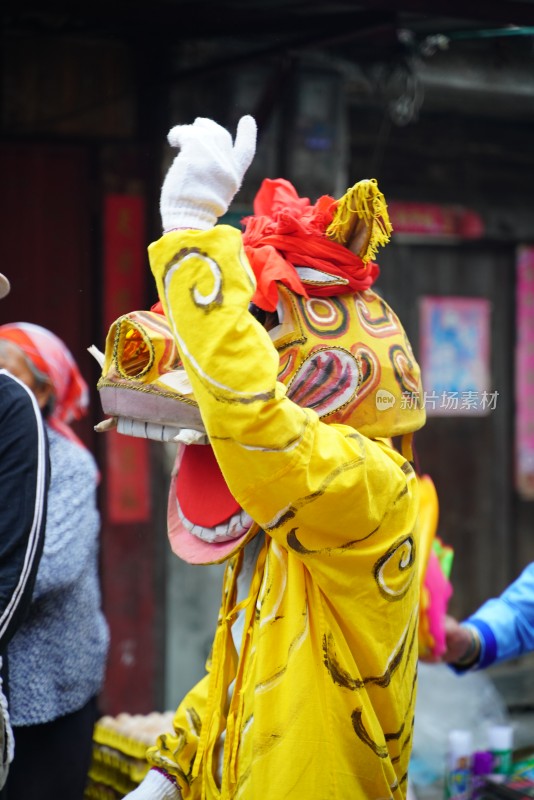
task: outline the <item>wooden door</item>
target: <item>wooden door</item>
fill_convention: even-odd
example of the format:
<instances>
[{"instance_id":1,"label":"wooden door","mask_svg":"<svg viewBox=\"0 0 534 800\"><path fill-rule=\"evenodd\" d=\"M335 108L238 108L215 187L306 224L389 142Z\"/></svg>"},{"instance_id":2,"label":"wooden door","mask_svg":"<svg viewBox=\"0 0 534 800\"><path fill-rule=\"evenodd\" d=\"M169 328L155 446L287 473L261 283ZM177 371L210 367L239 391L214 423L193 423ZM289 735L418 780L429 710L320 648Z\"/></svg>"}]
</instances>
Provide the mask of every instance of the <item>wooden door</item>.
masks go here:
<instances>
[{"instance_id":1,"label":"wooden door","mask_svg":"<svg viewBox=\"0 0 534 800\"><path fill-rule=\"evenodd\" d=\"M145 713L157 709L162 695L160 672L163 619L161 605L161 584L158 530L164 524L154 513L139 521L118 522L110 519L110 470L123 468L115 450L110 456L110 442L103 436L96 436L93 425L104 417L96 388L101 369L86 349L93 343L103 350L102 309L107 288L102 279L104 185L109 181L109 167L102 176L98 158L93 158L91 149L83 145L1 143L0 148L0 211L2 223L0 242L0 269L11 280L12 292L0 304L0 322L27 321L42 325L56 333L70 348L90 389L91 401L89 418L76 424L77 431L97 457L101 469L100 504L102 522L101 535L101 566L104 612L109 624L111 636L106 683L101 699L101 712L115 714L120 712ZM140 160L139 151L131 147L122 158L129 163L129 178ZM137 276L123 270L123 284L114 283L116 293L129 288L129 281L137 284ZM150 484L148 464L143 462L143 478ZM143 255L138 260L141 268L145 266L144 244ZM112 165L122 164L120 158L115 158ZM134 310L127 306L116 313Z\"/></svg>"},{"instance_id":2,"label":"wooden door","mask_svg":"<svg viewBox=\"0 0 534 800\"><path fill-rule=\"evenodd\" d=\"M429 473L436 484L440 501L439 533L444 541L454 547L455 555L452 578L454 593L450 606L452 613L462 616L472 611L483 601L501 590L519 572L517 534L514 522L515 506L513 483L513 385L515 252L513 247L482 242L453 245L411 245L392 242L380 257L381 273L377 287L398 313L406 329L417 357L420 357L420 299L425 296L485 297L491 304L490 342L491 390L498 392L495 410L486 416L456 417L429 417L426 426L415 436L415 445L420 471Z\"/></svg>"},{"instance_id":3,"label":"wooden door","mask_svg":"<svg viewBox=\"0 0 534 800\"><path fill-rule=\"evenodd\" d=\"M0 145L0 217L2 221L2 235L0 239L0 269L11 281L11 293L0 305L0 322L26 321L42 325L57 334L71 350L84 377L92 389L95 384L95 369L92 357L86 352L95 334L94 274L97 267L93 254L91 227L89 160L86 147L39 144L5 144ZM91 420L79 423L77 431L90 447L95 443Z\"/></svg>"}]
</instances>

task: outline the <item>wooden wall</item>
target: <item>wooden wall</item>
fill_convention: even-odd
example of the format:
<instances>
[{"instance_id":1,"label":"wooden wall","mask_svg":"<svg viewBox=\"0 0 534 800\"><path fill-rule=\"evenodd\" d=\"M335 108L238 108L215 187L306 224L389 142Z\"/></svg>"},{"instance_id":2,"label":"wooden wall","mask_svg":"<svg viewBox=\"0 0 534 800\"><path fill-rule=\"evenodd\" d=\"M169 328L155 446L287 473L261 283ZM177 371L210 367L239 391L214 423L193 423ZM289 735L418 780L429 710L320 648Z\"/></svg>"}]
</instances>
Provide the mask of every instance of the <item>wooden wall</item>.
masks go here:
<instances>
[{"instance_id":1,"label":"wooden wall","mask_svg":"<svg viewBox=\"0 0 534 800\"><path fill-rule=\"evenodd\" d=\"M459 616L468 613L484 600L502 590L534 556L534 503L521 501L514 488L513 463L514 432L515 262L517 245L534 241L534 195L532 191L534 120L469 115L465 109L434 114L423 107L418 119L405 127L396 127L375 110L351 109L351 181L363 177L376 177L388 200L413 201L459 206L472 209L483 219L483 237L472 242L426 243L399 236L378 255L382 271L378 284L405 324L416 353L420 352L419 299L426 295L483 297L491 302L491 382L500 395L495 413L474 419L432 418L415 439L421 469L430 473L436 482L441 502L440 534L455 547L456 555L453 574L454 594L450 609Z\"/></svg>"},{"instance_id":2,"label":"wooden wall","mask_svg":"<svg viewBox=\"0 0 534 800\"><path fill-rule=\"evenodd\" d=\"M481 242L468 245L421 245L389 244L380 260L382 271L377 286L396 310L404 324L417 357L421 357L420 299L427 296L485 297L491 304L490 340L490 392L498 392L495 410L484 416L441 417L428 415L426 426L414 436L419 469L432 475L440 500L439 535L456 550L453 574L454 594L450 610L461 616L504 587L519 568L513 480L513 332L514 248Z\"/></svg>"}]
</instances>

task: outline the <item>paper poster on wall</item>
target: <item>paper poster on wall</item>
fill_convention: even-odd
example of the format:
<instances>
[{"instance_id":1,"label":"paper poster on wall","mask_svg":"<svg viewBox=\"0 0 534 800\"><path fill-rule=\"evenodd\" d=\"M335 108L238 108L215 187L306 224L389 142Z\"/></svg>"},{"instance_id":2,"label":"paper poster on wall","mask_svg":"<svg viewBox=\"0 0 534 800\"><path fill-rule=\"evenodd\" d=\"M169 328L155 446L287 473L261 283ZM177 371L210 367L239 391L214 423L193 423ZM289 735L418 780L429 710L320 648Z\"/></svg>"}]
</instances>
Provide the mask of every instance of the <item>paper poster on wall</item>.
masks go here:
<instances>
[{"instance_id":1,"label":"paper poster on wall","mask_svg":"<svg viewBox=\"0 0 534 800\"><path fill-rule=\"evenodd\" d=\"M517 326L515 368L516 380L515 384L516 407L515 421L516 483L518 492L523 500L534 500L534 246L525 246L518 249L516 293Z\"/></svg>"},{"instance_id":2,"label":"paper poster on wall","mask_svg":"<svg viewBox=\"0 0 534 800\"><path fill-rule=\"evenodd\" d=\"M490 335L489 330L491 309L489 301L483 298L445 297L423 297L420 306L420 346L423 389L423 403L428 416L461 416L486 415L495 409L499 394L490 387Z\"/></svg>"}]
</instances>

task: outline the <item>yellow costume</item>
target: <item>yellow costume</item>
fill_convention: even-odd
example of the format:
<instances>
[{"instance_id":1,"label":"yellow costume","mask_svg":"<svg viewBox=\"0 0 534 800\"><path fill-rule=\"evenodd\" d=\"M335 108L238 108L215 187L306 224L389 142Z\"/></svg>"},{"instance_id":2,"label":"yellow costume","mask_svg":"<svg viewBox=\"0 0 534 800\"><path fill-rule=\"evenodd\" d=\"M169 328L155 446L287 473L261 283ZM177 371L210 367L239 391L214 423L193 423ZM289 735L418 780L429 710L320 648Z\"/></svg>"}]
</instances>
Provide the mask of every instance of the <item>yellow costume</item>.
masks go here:
<instances>
[{"instance_id":1,"label":"yellow costume","mask_svg":"<svg viewBox=\"0 0 534 800\"><path fill-rule=\"evenodd\" d=\"M165 178L160 205L165 235L148 250L164 314L137 311L118 319L109 332L99 388L104 408L120 432L180 442L169 500L169 539L175 553L196 564L227 561L219 620L206 676L185 698L175 715L175 735L162 736L147 755L154 768L130 797L195 800L395 800L406 796L416 693L419 577L418 562L418 484L411 463L392 446L390 437L408 437L424 424L419 371L401 324L389 306L370 288L379 271L371 259L390 233L385 202L374 181L359 182L339 202L325 195L313 206L286 181L264 181L244 233L214 222L225 212L255 151L255 123L249 116L240 121L234 145L228 132L209 119L172 129L168 141L182 148Z\"/></svg>"},{"instance_id":2,"label":"yellow costume","mask_svg":"<svg viewBox=\"0 0 534 800\"><path fill-rule=\"evenodd\" d=\"M175 775L184 798L336 798L340 799L404 797L413 725L417 661L418 585L414 528L417 510L415 474L407 461L383 441L372 441L346 425L322 423L316 413L288 400L284 386L277 381L278 357L267 332L246 312L255 285L243 257L240 232L220 225L209 232L172 232L150 247L151 266L213 448L233 496L266 533L243 609L245 620L241 653L234 652L230 628L237 615L236 586L243 550L228 563L209 678L184 699L176 715L176 737L163 737L149 753L150 761ZM218 746L222 731L226 731L221 788L215 780Z\"/></svg>"}]
</instances>

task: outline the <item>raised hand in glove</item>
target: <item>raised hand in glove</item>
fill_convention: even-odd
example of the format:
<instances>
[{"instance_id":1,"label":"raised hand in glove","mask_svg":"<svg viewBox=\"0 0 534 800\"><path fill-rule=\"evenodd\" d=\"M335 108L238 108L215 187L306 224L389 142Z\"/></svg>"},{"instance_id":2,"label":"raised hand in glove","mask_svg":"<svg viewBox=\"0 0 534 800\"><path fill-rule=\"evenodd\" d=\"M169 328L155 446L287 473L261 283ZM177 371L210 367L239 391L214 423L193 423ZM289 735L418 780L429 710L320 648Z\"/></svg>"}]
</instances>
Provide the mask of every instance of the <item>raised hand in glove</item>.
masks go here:
<instances>
[{"instance_id":1,"label":"raised hand in glove","mask_svg":"<svg viewBox=\"0 0 534 800\"><path fill-rule=\"evenodd\" d=\"M157 769L150 769L143 781L134 791L125 796L124 800L181 800L182 794L174 782Z\"/></svg>"},{"instance_id":2,"label":"raised hand in glove","mask_svg":"<svg viewBox=\"0 0 534 800\"><path fill-rule=\"evenodd\" d=\"M167 173L161 190L160 207L164 233L179 228L192 228L207 230L215 225L218 218L224 214L241 185L245 173L254 157L257 131L255 120L250 116L244 116L239 120L234 143L229 132L212 120L198 117L193 124L176 126L169 131L168 140L171 145L179 147L180 151Z\"/></svg>"}]
</instances>

